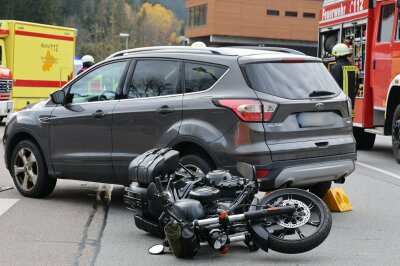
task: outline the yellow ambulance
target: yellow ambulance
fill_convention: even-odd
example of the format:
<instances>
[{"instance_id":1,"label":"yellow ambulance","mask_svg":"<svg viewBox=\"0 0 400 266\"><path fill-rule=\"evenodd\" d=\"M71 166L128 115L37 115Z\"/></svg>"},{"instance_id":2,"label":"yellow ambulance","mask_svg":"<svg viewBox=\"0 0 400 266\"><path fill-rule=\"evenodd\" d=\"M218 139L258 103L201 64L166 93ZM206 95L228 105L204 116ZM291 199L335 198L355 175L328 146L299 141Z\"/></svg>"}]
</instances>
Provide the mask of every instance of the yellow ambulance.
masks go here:
<instances>
[{"instance_id":1,"label":"yellow ambulance","mask_svg":"<svg viewBox=\"0 0 400 266\"><path fill-rule=\"evenodd\" d=\"M0 20L0 61L2 66L11 70L13 81L11 95L14 110L19 110L28 104L48 98L50 93L56 90L62 86L73 77L74 67L76 33L76 29L10 20Z\"/></svg>"}]
</instances>

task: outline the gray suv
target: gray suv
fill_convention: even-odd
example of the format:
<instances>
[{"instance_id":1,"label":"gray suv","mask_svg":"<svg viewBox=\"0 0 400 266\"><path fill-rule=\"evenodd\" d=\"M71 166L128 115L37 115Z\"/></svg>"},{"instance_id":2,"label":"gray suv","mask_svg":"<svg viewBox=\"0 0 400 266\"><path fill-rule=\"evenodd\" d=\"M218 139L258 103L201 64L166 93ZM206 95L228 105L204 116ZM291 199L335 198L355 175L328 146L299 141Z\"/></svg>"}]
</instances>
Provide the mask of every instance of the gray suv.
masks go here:
<instances>
[{"instance_id":1,"label":"gray suv","mask_svg":"<svg viewBox=\"0 0 400 266\"><path fill-rule=\"evenodd\" d=\"M182 163L195 171L207 172L218 167L234 171L235 162L242 161L255 165L262 190L266 191L282 187L305 187L320 195L325 193L333 181L340 182L353 171L356 154L348 99L335 82L319 59L284 49L269 49L166 47L153 47L122 51L112 55L69 82L60 90L53 93L50 99L31 105L9 117L4 133L5 161L17 188L26 197L45 197L53 191L57 178L83 180L128 185L128 164L133 158L154 147L170 147L179 151Z\"/></svg>"}]
</instances>

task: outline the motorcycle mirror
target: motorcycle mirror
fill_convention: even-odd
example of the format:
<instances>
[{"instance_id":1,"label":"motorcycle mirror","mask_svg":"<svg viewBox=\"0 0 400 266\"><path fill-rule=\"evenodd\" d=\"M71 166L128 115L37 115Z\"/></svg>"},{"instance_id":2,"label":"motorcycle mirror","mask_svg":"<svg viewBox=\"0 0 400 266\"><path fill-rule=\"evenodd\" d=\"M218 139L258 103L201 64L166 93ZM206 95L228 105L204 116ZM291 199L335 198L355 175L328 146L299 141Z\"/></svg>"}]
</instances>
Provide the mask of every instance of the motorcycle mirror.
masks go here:
<instances>
[{"instance_id":1,"label":"motorcycle mirror","mask_svg":"<svg viewBox=\"0 0 400 266\"><path fill-rule=\"evenodd\" d=\"M148 249L148 252L153 255L159 255L164 254L164 245L160 244L158 244L153 246Z\"/></svg>"},{"instance_id":2,"label":"motorcycle mirror","mask_svg":"<svg viewBox=\"0 0 400 266\"><path fill-rule=\"evenodd\" d=\"M256 172L254 166L246 163L240 162L238 162L236 166L236 168L240 175L245 178L251 181L255 180L256 174Z\"/></svg>"}]
</instances>

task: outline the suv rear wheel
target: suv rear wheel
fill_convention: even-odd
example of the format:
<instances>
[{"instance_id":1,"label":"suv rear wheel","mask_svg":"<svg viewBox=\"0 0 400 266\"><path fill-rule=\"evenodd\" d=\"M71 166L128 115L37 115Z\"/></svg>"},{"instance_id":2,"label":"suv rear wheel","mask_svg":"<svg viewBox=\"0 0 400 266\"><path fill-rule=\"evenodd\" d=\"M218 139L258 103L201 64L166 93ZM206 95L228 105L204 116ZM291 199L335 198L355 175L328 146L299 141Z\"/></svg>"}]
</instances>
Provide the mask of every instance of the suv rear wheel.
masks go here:
<instances>
[{"instance_id":1,"label":"suv rear wheel","mask_svg":"<svg viewBox=\"0 0 400 266\"><path fill-rule=\"evenodd\" d=\"M309 190L311 192L317 196L322 199L331 187L332 183L331 181L328 181L324 182L318 183L310 187Z\"/></svg>"},{"instance_id":2,"label":"suv rear wheel","mask_svg":"<svg viewBox=\"0 0 400 266\"><path fill-rule=\"evenodd\" d=\"M370 150L373 148L376 136L376 135L371 133L365 132L363 128L355 127L353 129L353 133L354 137L356 140L356 146L358 150Z\"/></svg>"},{"instance_id":3,"label":"suv rear wheel","mask_svg":"<svg viewBox=\"0 0 400 266\"><path fill-rule=\"evenodd\" d=\"M180 158L180 163L186 167L193 172L202 174L206 174L211 171L212 171L212 165L210 161L204 156L193 154L191 155L186 155Z\"/></svg>"},{"instance_id":4,"label":"suv rear wheel","mask_svg":"<svg viewBox=\"0 0 400 266\"><path fill-rule=\"evenodd\" d=\"M37 198L47 197L54 189L57 181L57 179L48 176L47 167L43 156L37 144L29 140L23 140L16 145L12 154L10 171L13 178L14 183L18 190L23 196Z\"/></svg>"}]
</instances>

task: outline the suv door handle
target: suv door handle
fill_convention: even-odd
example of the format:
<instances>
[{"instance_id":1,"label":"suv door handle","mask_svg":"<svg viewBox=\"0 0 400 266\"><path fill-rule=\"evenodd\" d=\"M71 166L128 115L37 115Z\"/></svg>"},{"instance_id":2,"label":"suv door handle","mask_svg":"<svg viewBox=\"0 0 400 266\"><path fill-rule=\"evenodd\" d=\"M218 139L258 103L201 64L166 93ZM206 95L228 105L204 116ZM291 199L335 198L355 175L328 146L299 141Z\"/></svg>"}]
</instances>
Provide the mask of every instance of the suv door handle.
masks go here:
<instances>
[{"instance_id":1,"label":"suv door handle","mask_svg":"<svg viewBox=\"0 0 400 266\"><path fill-rule=\"evenodd\" d=\"M316 142L315 145L319 148L324 148L329 146L329 142Z\"/></svg>"},{"instance_id":2,"label":"suv door handle","mask_svg":"<svg viewBox=\"0 0 400 266\"><path fill-rule=\"evenodd\" d=\"M156 111L161 114L163 115L167 115L166 114L174 112L176 110L173 108L169 108L169 106L165 105L163 105L163 107L162 105L160 109L159 107Z\"/></svg>"},{"instance_id":3,"label":"suv door handle","mask_svg":"<svg viewBox=\"0 0 400 266\"><path fill-rule=\"evenodd\" d=\"M98 119L100 119L106 116L108 114L106 113L101 110L97 110L96 112L92 113L92 117L93 116Z\"/></svg>"}]
</instances>

